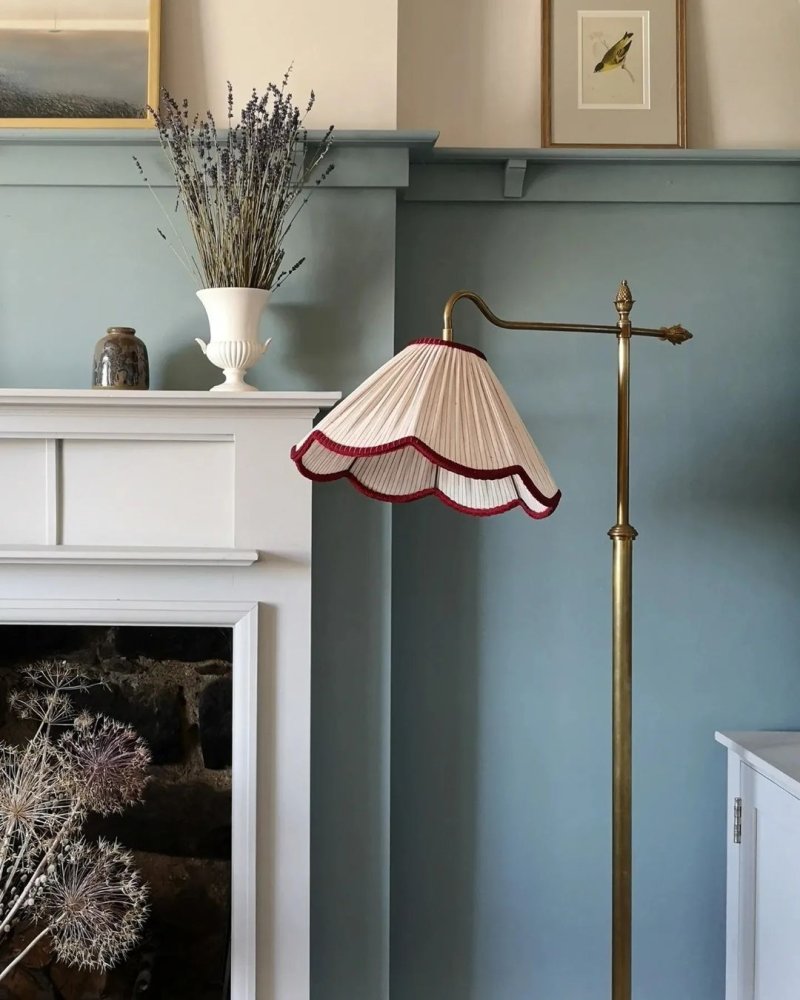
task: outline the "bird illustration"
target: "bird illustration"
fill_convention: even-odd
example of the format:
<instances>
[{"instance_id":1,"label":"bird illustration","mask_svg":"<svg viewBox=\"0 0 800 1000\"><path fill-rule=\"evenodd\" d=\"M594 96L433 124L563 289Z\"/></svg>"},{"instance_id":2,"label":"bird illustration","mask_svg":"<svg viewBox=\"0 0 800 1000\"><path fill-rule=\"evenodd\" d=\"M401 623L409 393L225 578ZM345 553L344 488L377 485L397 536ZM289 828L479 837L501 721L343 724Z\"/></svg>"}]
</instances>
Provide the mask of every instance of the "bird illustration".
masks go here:
<instances>
[{"instance_id":1,"label":"bird illustration","mask_svg":"<svg viewBox=\"0 0 800 1000\"><path fill-rule=\"evenodd\" d=\"M622 37L608 48L601 61L597 63L593 72L597 73L607 72L619 68L624 69L633 80L633 78L625 65L625 61L633 41L634 33L626 31Z\"/></svg>"}]
</instances>

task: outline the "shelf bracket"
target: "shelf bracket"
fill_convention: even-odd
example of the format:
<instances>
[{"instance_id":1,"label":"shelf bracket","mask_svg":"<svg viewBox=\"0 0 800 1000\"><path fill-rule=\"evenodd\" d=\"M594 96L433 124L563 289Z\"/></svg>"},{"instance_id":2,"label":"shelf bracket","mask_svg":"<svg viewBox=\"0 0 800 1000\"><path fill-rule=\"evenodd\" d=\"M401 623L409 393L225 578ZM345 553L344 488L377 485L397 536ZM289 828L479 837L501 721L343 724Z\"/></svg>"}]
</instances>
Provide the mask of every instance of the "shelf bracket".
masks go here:
<instances>
[{"instance_id":1,"label":"shelf bracket","mask_svg":"<svg viewBox=\"0 0 800 1000\"><path fill-rule=\"evenodd\" d=\"M505 161L504 176L504 197L517 199L522 198L527 167L527 160L519 158L510 158Z\"/></svg>"}]
</instances>

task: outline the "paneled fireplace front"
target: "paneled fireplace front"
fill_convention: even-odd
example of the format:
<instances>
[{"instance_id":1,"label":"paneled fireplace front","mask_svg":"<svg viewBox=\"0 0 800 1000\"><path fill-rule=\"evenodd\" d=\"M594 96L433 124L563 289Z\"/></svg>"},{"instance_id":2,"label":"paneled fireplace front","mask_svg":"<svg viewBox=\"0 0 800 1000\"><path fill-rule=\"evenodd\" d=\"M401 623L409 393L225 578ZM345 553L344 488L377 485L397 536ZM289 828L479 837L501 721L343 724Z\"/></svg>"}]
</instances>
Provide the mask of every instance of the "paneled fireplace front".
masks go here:
<instances>
[{"instance_id":1,"label":"paneled fireplace front","mask_svg":"<svg viewBox=\"0 0 800 1000\"><path fill-rule=\"evenodd\" d=\"M316 412L336 399L335 394L259 393L230 397L201 393L111 393L0 390L0 474L10 487L0 499L0 688L17 686L22 666L44 657L60 657L82 664L93 685L84 694L87 709L132 725L149 744L154 761L144 803L114 818L88 820L87 835L115 837L132 850L150 890L151 915L130 961L94 983L65 973L44 956L30 978L45 990L48 976L60 1000L126 999L137 981L163 1000L223 1000L229 985L231 1000L309 1000L309 794L311 498L309 484L296 474L288 457L290 446L306 433ZM4 711L0 739L24 742L26 728Z\"/></svg>"}]
</instances>

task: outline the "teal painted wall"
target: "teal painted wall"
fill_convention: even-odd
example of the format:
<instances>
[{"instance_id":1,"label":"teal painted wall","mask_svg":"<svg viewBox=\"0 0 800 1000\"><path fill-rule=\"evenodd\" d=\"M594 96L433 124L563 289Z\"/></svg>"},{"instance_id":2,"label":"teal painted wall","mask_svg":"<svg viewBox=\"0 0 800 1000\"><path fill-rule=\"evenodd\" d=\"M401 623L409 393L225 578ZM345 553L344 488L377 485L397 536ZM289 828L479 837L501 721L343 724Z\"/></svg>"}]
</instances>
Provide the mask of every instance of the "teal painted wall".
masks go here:
<instances>
[{"instance_id":1,"label":"teal painted wall","mask_svg":"<svg viewBox=\"0 0 800 1000\"><path fill-rule=\"evenodd\" d=\"M154 388L207 389L221 374L202 355L193 338L207 335L207 322L191 281L154 231L163 223L129 156L134 150L148 161L148 172L160 179L157 150L83 141L73 144L14 141L0 145L0 386L88 388L93 344L109 325L134 325L149 347ZM388 977L388 758L390 513L342 485L315 493L314 525L312 715L312 975L314 1000L378 1000L386 996ZM290 252L308 255L307 262L270 302L263 330L275 340L268 354L251 372L250 381L263 389L351 389L393 351L396 183L405 178L407 153L365 149L338 153L336 184L316 192L297 224ZM173 192L159 189L169 204Z\"/></svg>"},{"instance_id":2,"label":"teal painted wall","mask_svg":"<svg viewBox=\"0 0 800 1000\"><path fill-rule=\"evenodd\" d=\"M632 521L641 534L635 548L634 994L642 1000L722 1000L724 993L724 868L728 823L724 755L713 739L714 729L800 728L800 336L800 290L796 278L800 230L797 168L750 167L746 177L715 166L594 165L537 167L524 200L502 203L502 170L483 183L479 167L423 168L398 216L397 342L438 334L443 300L457 287L478 289L501 315L566 321L613 322L611 302L620 277L627 277L638 301L633 316L642 326L683 322L697 338L681 349L657 342L635 342L633 352ZM427 501L396 509L393 518L392 826L392 1000L607 1000L609 994L610 792L609 543L605 533L614 520L615 356L613 340L489 330L465 303L456 313L456 337L483 348L538 443L565 497L557 514L540 523L516 513L474 521ZM701 204L658 204L685 197Z\"/></svg>"},{"instance_id":3,"label":"teal painted wall","mask_svg":"<svg viewBox=\"0 0 800 1000\"><path fill-rule=\"evenodd\" d=\"M644 1000L722 1000L725 806L723 754L713 743L714 728L800 728L800 618L796 612L800 557L798 430L799 313L794 261L800 241L800 172L795 162L671 163L556 162L550 155L531 165L522 200L502 202L502 163L417 166L398 212L395 192L407 184L407 154L401 143L392 148L341 148L334 185L315 193L292 245L310 260L270 305L264 332L276 341L252 377L261 388L351 388L390 355L396 343L439 331L442 301L459 285L481 289L501 313L558 319L613 320L610 300L623 274L639 299L633 316L643 324L682 321L698 335L685 349L639 342L634 349L633 520L642 535L636 545L635 981ZM535 524L516 514L482 523L425 502L391 511L338 484L315 491L312 768L313 1000L387 1000L389 983L389 844L391 835L391 1000L604 1000L607 996L609 859L609 527L613 519L614 362L612 341L489 332L463 305L456 316L460 337L483 346L541 446L566 497L555 517ZM153 231L160 217L130 165L130 144L115 142L0 142L0 385L85 387L93 343L110 323L135 325L150 347L156 388L207 388L216 375L192 341L205 332L205 317L187 278ZM155 151L144 148L151 175L164 185Z\"/></svg>"}]
</instances>

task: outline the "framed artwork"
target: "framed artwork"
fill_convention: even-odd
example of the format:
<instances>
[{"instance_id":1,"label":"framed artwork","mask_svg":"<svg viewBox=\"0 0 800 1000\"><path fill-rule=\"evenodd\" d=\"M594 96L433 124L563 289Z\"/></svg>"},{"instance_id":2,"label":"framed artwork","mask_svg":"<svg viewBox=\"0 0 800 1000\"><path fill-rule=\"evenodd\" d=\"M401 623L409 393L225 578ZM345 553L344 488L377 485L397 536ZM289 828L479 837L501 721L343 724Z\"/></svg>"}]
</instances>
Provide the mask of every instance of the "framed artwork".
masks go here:
<instances>
[{"instance_id":1,"label":"framed artwork","mask_svg":"<svg viewBox=\"0 0 800 1000\"><path fill-rule=\"evenodd\" d=\"M542 0L543 21L542 96L542 145L548 147L686 147L686 72L685 27L686 0Z\"/></svg>"},{"instance_id":2,"label":"framed artwork","mask_svg":"<svg viewBox=\"0 0 800 1000\"><path fill-rule=\"evenodd\" d=\"M0 5L0 127L109 127L128 128L153 124L146 106L156 106L159 96L160 0L1 0Z\"/></svg>"}]
</instances>

